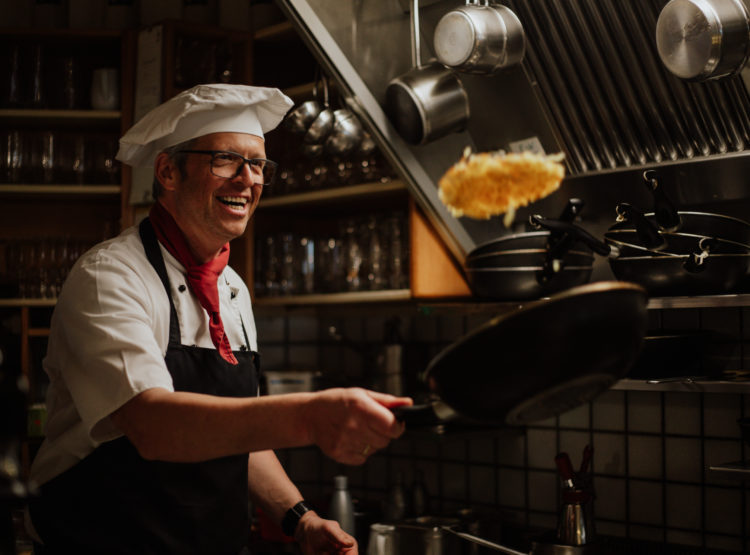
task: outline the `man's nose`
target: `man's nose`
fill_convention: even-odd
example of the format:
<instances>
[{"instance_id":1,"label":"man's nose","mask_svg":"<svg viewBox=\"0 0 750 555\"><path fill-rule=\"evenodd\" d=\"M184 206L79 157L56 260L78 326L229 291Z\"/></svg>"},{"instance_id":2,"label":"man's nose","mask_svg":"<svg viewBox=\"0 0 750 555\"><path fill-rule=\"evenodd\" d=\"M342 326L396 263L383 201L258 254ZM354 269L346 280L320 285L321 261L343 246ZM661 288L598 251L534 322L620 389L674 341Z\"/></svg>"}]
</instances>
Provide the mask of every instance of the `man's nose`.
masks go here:
<instances>
[{"instance_id":1,"label":"man's nose","mask_svg":"<svg viewBox=\"0 0 750 555\"><path fill-rule=\"evenodd\" d=\"M253 171L251 165L247 162L243 162L239 173L236 177L236 179L242 179L243 184L256 185L263 186L263 179L262 175L258 175L258 173Z\"/></svg>"}]
</instances>

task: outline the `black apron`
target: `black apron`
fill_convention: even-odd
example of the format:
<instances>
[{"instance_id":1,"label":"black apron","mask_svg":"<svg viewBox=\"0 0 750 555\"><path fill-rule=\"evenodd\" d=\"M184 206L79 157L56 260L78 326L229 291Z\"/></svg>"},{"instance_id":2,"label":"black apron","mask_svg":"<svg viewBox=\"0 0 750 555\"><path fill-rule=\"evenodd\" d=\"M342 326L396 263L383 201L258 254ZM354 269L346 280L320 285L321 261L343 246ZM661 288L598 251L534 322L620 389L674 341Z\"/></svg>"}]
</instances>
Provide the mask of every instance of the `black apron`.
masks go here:
<instances>
[{"instance_id":1,"label":"black apron","mask_svg":"<svg viewBox=\"0 0 750 555\"><path fill-rule=\"evenodd\" d=\"M101 445L75 466L40 487L41 495L29 504L32 522L45 544L44 554L176 554L237 555L246 544L249 528L247 474L247 454L225 457L198 463L178 463L144 460L125 436ZM147 256L163 282L170 302L170 336L165 360L176 390L231 397L255 396L258 388L258 354L246 349L233 352L239 364L233 365L225 361L215 349L181 345L179 326L164 262L151 223L145 218L139 229Z\"/></svg>"}]
</instances>

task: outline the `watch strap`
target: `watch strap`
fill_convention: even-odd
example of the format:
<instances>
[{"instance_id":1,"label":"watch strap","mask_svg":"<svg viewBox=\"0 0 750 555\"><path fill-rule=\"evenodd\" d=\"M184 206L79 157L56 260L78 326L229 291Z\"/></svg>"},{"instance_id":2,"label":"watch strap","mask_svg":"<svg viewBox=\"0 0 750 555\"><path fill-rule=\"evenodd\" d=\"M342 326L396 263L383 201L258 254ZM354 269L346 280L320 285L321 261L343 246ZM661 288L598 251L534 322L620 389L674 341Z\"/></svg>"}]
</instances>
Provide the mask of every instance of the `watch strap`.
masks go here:
<instances>
[{"instance_id":1,"label":"watch strap","mask_svg":"<svg viewBox=\"0 0 750 555\"><path fill-rule=\"evenodd\" d=\"M304 501L300 501L287 511L281 523L282 530L286 536L294 537L297 526L301 518L304 514L312 509Z\"/></svg>"}]
</instances>

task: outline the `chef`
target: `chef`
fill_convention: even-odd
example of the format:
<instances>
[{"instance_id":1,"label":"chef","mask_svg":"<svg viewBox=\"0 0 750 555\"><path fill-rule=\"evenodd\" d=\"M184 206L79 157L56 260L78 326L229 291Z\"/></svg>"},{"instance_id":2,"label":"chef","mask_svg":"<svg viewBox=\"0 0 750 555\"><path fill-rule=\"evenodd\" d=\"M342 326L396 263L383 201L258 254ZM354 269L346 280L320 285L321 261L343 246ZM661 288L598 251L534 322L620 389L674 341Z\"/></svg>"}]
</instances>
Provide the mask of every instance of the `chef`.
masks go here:
<instances>
[{"instance_id":1,"label":"chef","mask_svg":"<svg viewBox=\"0 0 750 555\"><path fill-rule=\"evenodd\" d=\"M278 125L293 103L277 89L218 84L195 86L149 112L121 138L118 159L133 166L153 166L155 203L147 219L85 253L72 269L55 308L44 366L50 380L47 396L48 419L46 437L32 465L31 476L41 494L30 503L28 527L49 553L237 554L244 551L249 528L248 497L299 541L303 553L357 553L357 543L333 521L324 519L312 509L286 475L272 449L314 445L339 463L360 464L404 431L389 409L412 401L356 388L258 397L259 354L249 292L240 278L227 264L230 240L242 235L266 187L272 184L277 164L266 159L264 134Z\"/></svg>"}]
</instances>

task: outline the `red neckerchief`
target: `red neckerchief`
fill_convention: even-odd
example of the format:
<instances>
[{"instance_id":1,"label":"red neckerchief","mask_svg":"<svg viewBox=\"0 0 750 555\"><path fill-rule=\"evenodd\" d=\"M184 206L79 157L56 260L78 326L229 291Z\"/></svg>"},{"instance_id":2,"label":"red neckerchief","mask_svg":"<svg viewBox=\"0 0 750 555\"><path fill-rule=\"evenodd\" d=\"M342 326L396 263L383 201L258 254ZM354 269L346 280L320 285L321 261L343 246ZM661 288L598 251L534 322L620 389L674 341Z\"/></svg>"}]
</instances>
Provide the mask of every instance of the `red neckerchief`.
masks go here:
<instances>
[{"instance_id":1,"label":"red neckerchief","mask_svg":"<svg viewBox=\"0 0 750 555\"><path fill-rule=\"evenodd\" d=\"M220 305L217 286L218 278L228 263L230 249L228 243L223 246L220 252L214 259L202 264L197 263L187 244L185 237L170 213L157 201L152 207L149 217L157 237L164 247L186 268L188 283L198 299L201 305L208 313L211 339L224 360L232 364L238 363L232 352L229 341L225 333L220 314Z\"/></svg>"}]
</instances>

